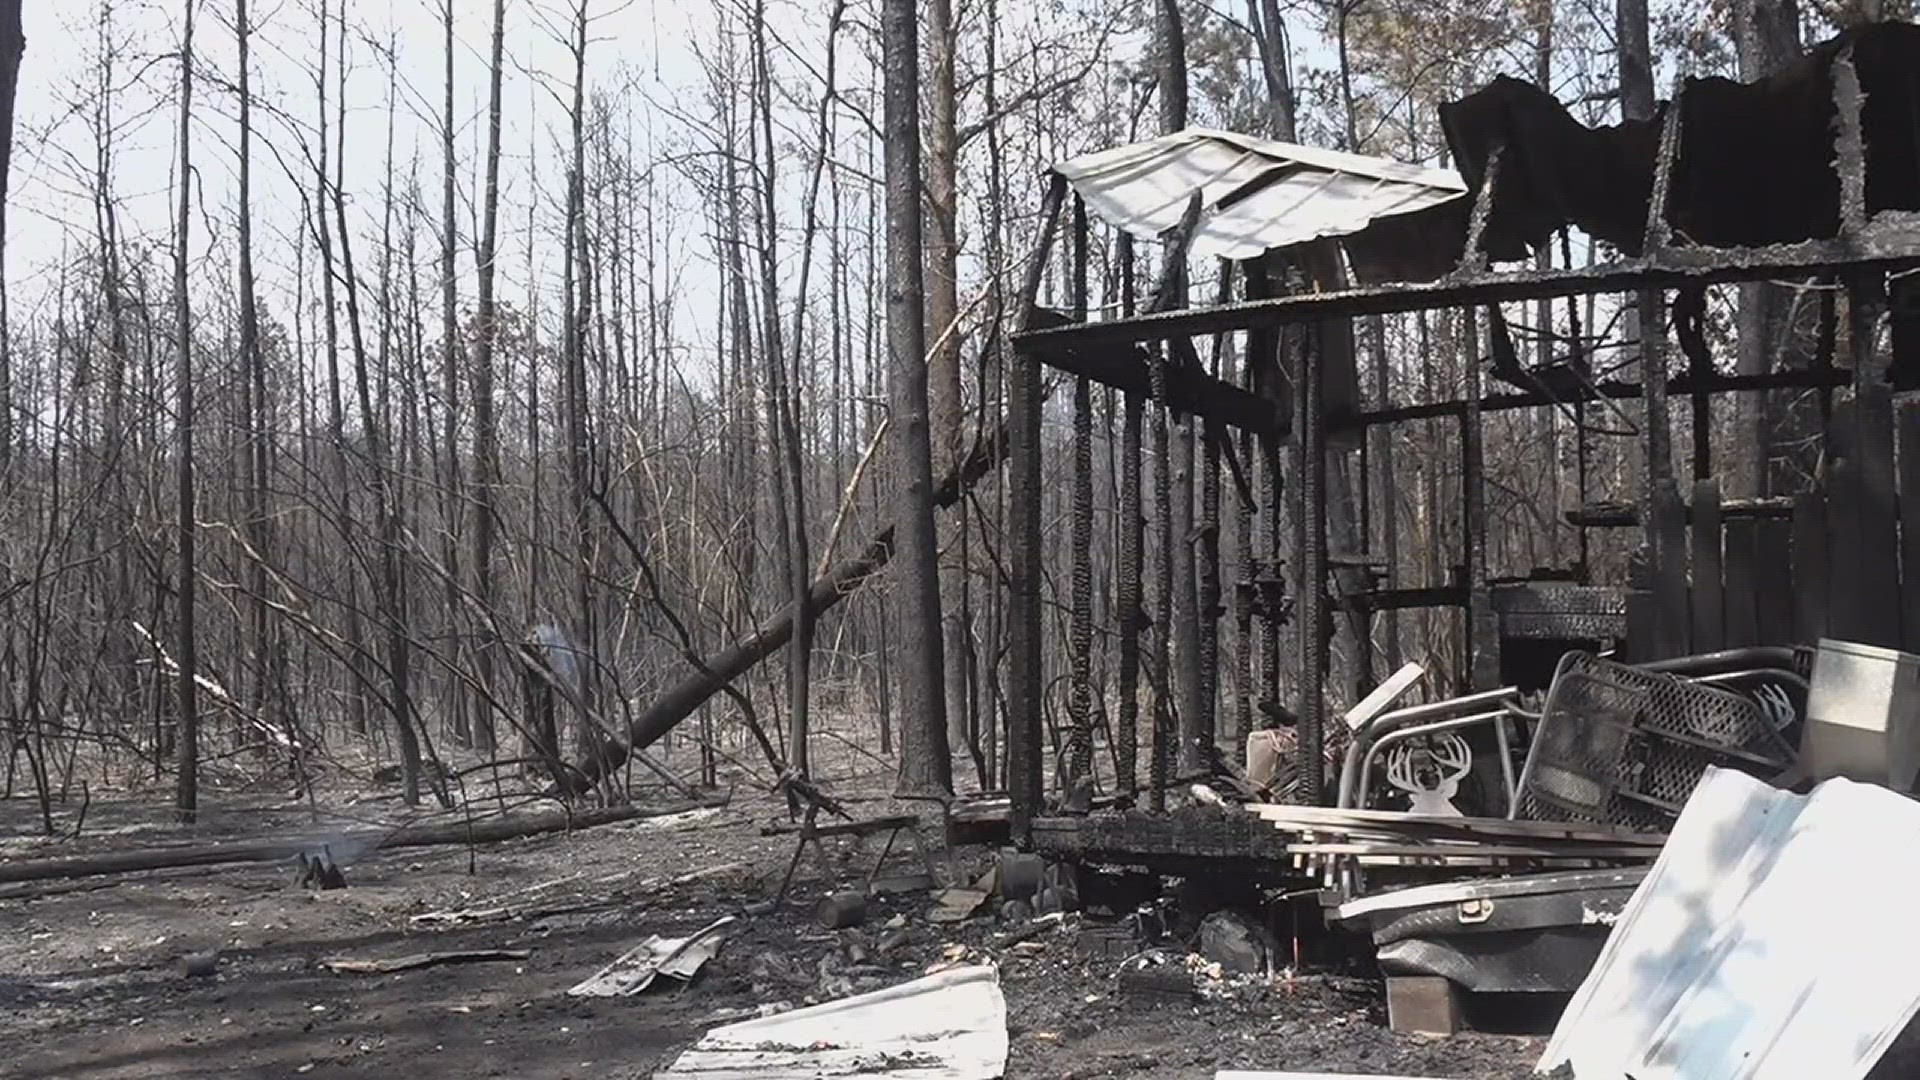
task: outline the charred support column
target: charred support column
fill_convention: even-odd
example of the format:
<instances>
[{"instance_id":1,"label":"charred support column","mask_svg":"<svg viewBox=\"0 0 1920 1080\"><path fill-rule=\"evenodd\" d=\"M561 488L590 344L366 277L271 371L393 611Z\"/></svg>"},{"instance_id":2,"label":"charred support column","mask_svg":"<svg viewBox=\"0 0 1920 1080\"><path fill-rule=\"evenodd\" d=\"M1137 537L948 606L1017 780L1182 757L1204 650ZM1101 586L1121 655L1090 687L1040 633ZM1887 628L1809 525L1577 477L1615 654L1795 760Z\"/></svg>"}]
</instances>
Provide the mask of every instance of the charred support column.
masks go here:
<instances>
[{"instance_id":1,"label":"charred support column","mask_svg":"<svg viewBox=\"0 0 1920 1080\"><path fill-rule=\"evenodd\" d=\"M1331 627L1327 602L1327 563L1325 451L1319 366L1322 331L1321 324L1312 324L1296 365L1294 433L1299 451L1297 519L1301 591L1297 601L1300 696L1297 730L1298 777L1294 800L1303 805L1321 805L1324 786L1324 694L1328 668L1328 642Z\"/></svg>"},{"instance_id":2,"label":"charred support column","mask_svg":"<svg viewBox=\"0 0 1920 1080\"><path fill-rule=\"evenodd\" d=\"M1011 833L1015 844L1024 848L1029 843L1032 818L1041 806L1041 707L1044 682L1041 660L1041 363L1017 347L1009 375L1009 445L1010 533L1008 547L1010 668L1008 714L1007 783L1011 806ZM1067 189L1066 179L1055 175L1043 206L1041 235L1021 292L1017 317L1022 330L1030 324Z\"/></svg>"},{"instance_id":3,"label":"charred support column","mask_svg":"<svg viewBox=\"0 0 1920 1080\"><path fill-rule=\"evenodd\" d=\"M1137 794L1137 742L1139 711L1140 634L1145 625L1142 604L1144 522L1141 501L1141 477L1143 402L1138 394L1127 392L1124 397L1120 484L1119 559L1117 590L1119 629L1118 656L1119 699L1116 738L1116 787L1121 797L1130 799ZM1132 236L1123 232L1118 237L1116 256L1120 262L1122 315L1127 318L1135 313L1135 274Z\"/></svg>"},{"instance_id":4,"label":"charred support column","mask_svg":"<svg viewBox=\"0 0 1920 1080\"><path fill-rule=\"evenodd\" d=\"M1464 311L1466 394L1468 404L1461 421L1463 543L1468 587L1467 628L1468 689L1478 691L1500 686L1500 661L1497 625L1490 598L1486 552L1487 532L1484 477L1483 420L1480 404L1482 388L1478 322L1474 308Z\"/></svg>"},{"instance_id":5,"label":"charred support column","mask_svg":"<svg viewBox=\"0 0 1920 1080\"><path fill-rule=\"evenodd\" d=\"M1183 416L1174 428L1174 457L1171 496L1172 517L1167 524L1172 537L1173 603L1167 616L1170 621L1175 670L1174 685L1178 707L1178 770L1185 775L1207 768L1206 750L1212 745L1211 718L1204 705L1204 682L1199 626L1202 617L1198 609L1195 516L1196 461L1195 444L1199 429L1199 417ZM1186 371L1198 370L1197 356L1189 338L1173 343Z\"/></svg>"},{"instance_id":6,"label":"charred support column","mask_svg":"<svg viewBox=\"0 0 1920 1080\"><path fill-rule=\"evenodd\" d=\"M1091 809L1092 783L1092 694L1091 681L1092 597L1091 564L1092 501L1091 404L1090 380L1082 374L1074 380L1071 549L1070 732L1067 759L1066 807L1075 813ZM1074 197L1071 269L1071 316L1078 322L1086 321L1088 312L1087 217L1083 199Z\"/></svg>"},{"instance_id":7,"label":"charred support column","mask_svg":"<svg viewBox=\"0 0 1920 1080\"><path fill-rule=\"evenodd\" d=\"M1490 597L1485 547L1486 527L1484 492L1479 329L1474 308L1464 310L1464 343L1467 405L1461 419L1463 551L1468 589L1465 630L1467 690L1490 689L1500 684L1500 661L1497 628ZM1468 236L1460 268L1463 273L1478 273L1489 265L1482 242L1492 210L1504 147L1497 147L1489 157L1470 217Z\"/></svg>"},{"instance_id":8,"label":"charred support column","mask_svg":"<svg viewBox=\"0 0 1920 1080\"><path fill-rule=\"evenodd\" d=\"M1210 418L1205 421L1200 492L1200 517L1196 527L1197 559L1197 624L1199 663L1201 679L1198 696L1210 753L1216 747L1218 730L1217 711L1220 683L1219 620L1224 613L1220 577L1220 492L1221 442L1228 437L1224 425ZM1214 336L1212 357L1213 377L1231 379L1228 356L1228 334ZM1219 283L1216 303L1224 305L1232 299L1232 265L1224 259L1219 261Z\"/></svg>"},{"instance_id":9,"label":"charred support column","mask_svg":"<svg viewBox=\"0 0 1920 1080\"><path fill-rule=\"evenodd\" d=\"M1171 645L1174 569L1171 486L1169 476L1171 457L1168 416L1165 343L1151 347L1149 379L1154 400L1152 424L1155 462L1154 475L1154 517L1158 551L1154 566L1155 618L1151 641L1152 662L1149 674L1154 686L1149 771L1149 807L1156 812L1164 810L1172 756L1173 730L1173 681Z\"/></svg>"},{"instance_id":10,"label":"charred support column","mask_svg":"<svg viewBox=\"0 0 1920 1080\"><path fill-rule=\"evenodd\" d=\"M1170 434L1169 353L1182 346L1190 357L1192 350L1190 339L1171 338L1150 351L1149 379L1155 403L1153 431L1156 462L1154 490L1156 529L1159 551L1155 569L1157 630L1153 638L1154 667L1159 675L1153 715L1150 808L1163 811L1177 744L1176 692L1192 685L1185 670L1176 684L1173 641L1178 633L1184 643L1191 632L1192 563L1190 538L1175 528L1177 495L1172 473L1174 453ZM1191 195L1181 221L1167 239L1158 289L1151 307L1155 312L1185 307L1187 255L1201 215L1202 197L1198 190ZM1192 521L1191 444L1184 439L1188 426L1181 427L1187 473L1177 491L1184 496L1184 521ZM1189 653L1182 648L1182 668ZM1185 592L1186 600L1177 599L1177 592Z\"/></svg>"},{"instance_id":11,"label":"charred support column","mask_svg":"<svg viewBox=\"0 0 1920 1080\"><path fill-rule=\"evenodd\" d=\"M1644 407L1643 517L1646 547L1653 579L1656 617L1646 649L1647 658L1661 659L1686 653L1690 627L1684 509L1673 474L1667 364L1667 342L1663 291L1643 288L1637 295ZM1664 114L1643 246L1645 253L1652 258L1665 248L1671 233L1667 218L1667 206L1682 133L1683 93L1677 89Z\"/></svg>"}]
</instances>

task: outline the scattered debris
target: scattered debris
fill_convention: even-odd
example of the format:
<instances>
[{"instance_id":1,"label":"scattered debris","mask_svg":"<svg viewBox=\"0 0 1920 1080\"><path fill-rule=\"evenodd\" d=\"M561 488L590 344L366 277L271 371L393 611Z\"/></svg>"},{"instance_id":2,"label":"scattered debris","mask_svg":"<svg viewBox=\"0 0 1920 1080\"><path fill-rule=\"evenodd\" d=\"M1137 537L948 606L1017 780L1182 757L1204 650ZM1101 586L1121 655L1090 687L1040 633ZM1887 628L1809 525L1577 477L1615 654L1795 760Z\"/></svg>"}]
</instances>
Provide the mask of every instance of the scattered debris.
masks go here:
<instances>
[{"instance_id":1,"label":"scattered debris","mask_svg":"<svg viewBox=\"0 0 1920 1080\"><path fill-rule=\"evenodd\" d=\"M1880 787L1835 778L1800 797L1733 770L1709 768L1678 820L1666 847L1620 918L1592 971L1568 1006L1540 1063L1542 1069L1569 1064L1580 1080L1615 1080L1623 1076L1675 1078L1819 1076L1836 1080L1865 1077L1920 1009L1920 937L1904 932L1920 880L1920 804Z\"/></svg>"},{"instance_id":2,"label":"scattered debris","mask_svg":"<svg viewBox=\"0 0 1920 1080\"><path fill-rule=\"evenodd\" d=\"M910 1080L940 1077L946 1080L995 1080L1005 1072L1009 1045L1005 1002L994 966L982 965L953 969L872 993L712 1029L656 1080L695 1080L723 1075L745 1079L853 1075Z\"/></svg>"},{"instance_id":3,"label":"scattered debris","mask_svg":"<svg viewBox=\"0 0 1920 1080\"><path fill-rule=\"evenodd\" d=\"M486 905L443 911L424 912L410 917L409 925L418 930L489 922L526 921L606 907L614 902L603 888L632 875L633 870L593 879L582 884L593 888L593 895L576 896L563 900L534 902L540 893L579 880L580 874L569 875L490 898ZM670 877L654 877L641 882L629 891L636 895L648 895L715 877L750 873L753 867L747 862L731 861ZM518 896L518 903L502 903Z\"/></svg>"},{"instance_id":4,"label":"scattered debris","mask_svg":"<svg viewBox=\"0 0 1920 1080\"><path fill-rule=\"evenodd\" d=\"M1435 976L1397 976L1388 978L1386 984L1389 1026L1395 1032L1415 1034L1452 1035L1462 1028L1462 997L1457 986L1447 978Z\"/></svg>"},{"instance_id":5,"label":"scattered debris","mask_svg":"<svg viewBox=\"0 0 1920 1080\"><path fill-rule=\"evenodd\" d=\"M1372 1072L1363 1076L1357 1072L1256 1072L1242 1068L1222 1068L1213 1075L1213 1080L1437 1080L1431 1076L1378 1076Z\"/></svg>"},{"instance_id":6,"label":"scattered debris","mask_svg":"<svg viewBox=\"0 0 1920 1080\"><path fill-rule=\"evenodd\" d=\"M421 953L386 959L338 959L321 961L318 966L340 974L385 974L448 964L508 960L525 960L532 954L526 950L488 949Z\"/></svg>"},{"instance_id":7,"label":"scattered debris","mask_svg":"<svg viewBox=\"0 0 1920 1080\"><path fill-rule=\"evenodd\" d=\"M296 864L299 869L296 887L329 890L347 887L344 873L335 861L329 845L322 845L316 853L302 852L296 854Z\"/></svg>"},{"instance_id":8,"label":"scattered debris","mask_svg":"<svg viewBox=\"0 0 1920 1080\"><path fill-rule=\"evenodd\" d=\"M1045 872L1045 862L1039 855L1005 850L1001 855L998 866L998 881L1000 894L1010 900L1025 900L1034 896L1042 888Z\"/></svg>"},{"instance_id":9,"label":"scattered debris","mask_svg":"<svg viewBox=\"0 0 1920 1080\"><path fill-rule=\"evenodd\" d=\"M865 921L867 914L866 896L862 893L851 891L837 891L829 894L822 898L815 910L816 920L820 925L828 929L842 929L857 926Z\"/></svg>"},{"instance_id":10,"label":"scattered debris","mask_svg":"<svg viewBox=\"0 0 1920 1080\"><path fill-rule=\"evenodd\" d=\"M652 935L591 977L567 990L570 996L604 997L636 995L651 986L660 974L686 983L721 949L729 930L737 920L725 915L685 938L668 938Z\"/></svg>"},{"instance_id":11,"label":"scattered debris","mask_svg":"<svg viewBox=\"0 0 1920 1080\"><path fill-rule=\"evenodd\" d=\"M1234 911L1222 910L1211 913L1201 922L1199 932L1199 952L1229 972L1261 974L1267 972L1278 945L1269 931Z\"/></svg>"},{"instance_id":12,"label":"scattered debris","mask_svg":"<svg viewBox=\"0 0 1920 1080\"><path fill-rule=\"evenodd\" d=\"M1182 965L1142 963L1128 963L1118 972L1117 980L1120 996L1128 1000L1145 1004L1190 1003L1196 996L1192 974Z\"/></svg>"},{"instance_id":13,"label":"scattered debris","mask_svg":"<svg viewBox=\"0 0 1920 1080\"><path fill-rule=\"evenodd\" d=\"M207 952L191 953L181 958L180 969L183 976L190 978L202 978L214 976L217 972L219 955L216 950Z\"/></svg>"},{"instance_id":14,"label":"scattered debris","mask_svg":"<svg viewBox=\"0 0 1920 1080\"><path fill-rule=\"evenodd\" d=\"M1078 949L1091 957L1118 959L1132 955L1139 950L1139 938L1133 926L1126 922L1089 922L1081 927L1076 942Z\"/></svg>"},{"instance_id":15,"label":"scattered debris","mask_svg":"<svg viewBox=\"0 0 1920 1080\"><path fill-rule=\"evenodd\" d=\"M989 894L975 889L949 888L936 895L936 905L927 915L928 922L939 924L946 924L962 922L973 917L987 901Z\"/></svg>"},{"instance_id":16,"label":"scattered debris","mask_svg":"<svg viewBox=\"0 0 1920 1080\"><path fill-rule=\"evenodd\" d=\"M625 827L637 831L652 831L675 830L706 824L720 818L723 811L721 807L706 806L639 820Z\"/></svg>"}]
</instances>

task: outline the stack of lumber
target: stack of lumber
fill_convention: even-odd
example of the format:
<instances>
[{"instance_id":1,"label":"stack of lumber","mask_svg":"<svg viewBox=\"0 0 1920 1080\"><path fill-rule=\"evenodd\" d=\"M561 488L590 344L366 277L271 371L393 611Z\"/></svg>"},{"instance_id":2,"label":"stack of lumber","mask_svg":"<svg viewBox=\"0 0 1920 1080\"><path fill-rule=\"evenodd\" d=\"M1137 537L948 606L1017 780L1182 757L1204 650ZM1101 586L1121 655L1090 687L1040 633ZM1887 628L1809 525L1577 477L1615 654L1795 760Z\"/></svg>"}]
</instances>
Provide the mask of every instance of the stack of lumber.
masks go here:
<instances>
[{"instance_id":1,"label":"stack of lumber","mask_svg":"<svg viewBox=\"0 0 1920 1080\"><path fill-rule=\"evenodd\" d=\"M1473 817L1429 816L1382 810L1359 810L1257 803L1245 805L1246 811L1264 820L1289 837L1286 852L1296 856L1350 856L1365 864L1450 866L1482 866L1511 863L1578 864L1654 861L1666 839L1665 834L1597 825Z\"/></svg>"}]
</instances>

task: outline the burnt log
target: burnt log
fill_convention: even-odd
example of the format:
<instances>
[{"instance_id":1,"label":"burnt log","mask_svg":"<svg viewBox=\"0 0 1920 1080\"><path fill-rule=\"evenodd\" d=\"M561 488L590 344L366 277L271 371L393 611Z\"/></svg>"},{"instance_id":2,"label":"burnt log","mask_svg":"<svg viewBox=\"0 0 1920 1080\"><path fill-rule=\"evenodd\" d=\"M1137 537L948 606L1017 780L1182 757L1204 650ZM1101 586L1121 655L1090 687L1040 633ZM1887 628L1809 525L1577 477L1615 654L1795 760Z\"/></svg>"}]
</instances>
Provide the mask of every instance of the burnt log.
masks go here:
<instances>
[{"instance_id":1,"label":"burnt log","mask_svg":"<svg viewBox=\"0 0 1920 1080\"><path fill-rule=\"evenodd\" d=\"M667 815L717 803L682 804L649 810L629 805L593 810L457 820L385 830L352 830L317 839L309 837L158 847L52 858L0 860L0 883L8 883L121 874L164 869L228 864L290 862L324 848L331 853L350 852L369 854L377 850L457 844L487 843Z\"/></svg>"}]
</instances>

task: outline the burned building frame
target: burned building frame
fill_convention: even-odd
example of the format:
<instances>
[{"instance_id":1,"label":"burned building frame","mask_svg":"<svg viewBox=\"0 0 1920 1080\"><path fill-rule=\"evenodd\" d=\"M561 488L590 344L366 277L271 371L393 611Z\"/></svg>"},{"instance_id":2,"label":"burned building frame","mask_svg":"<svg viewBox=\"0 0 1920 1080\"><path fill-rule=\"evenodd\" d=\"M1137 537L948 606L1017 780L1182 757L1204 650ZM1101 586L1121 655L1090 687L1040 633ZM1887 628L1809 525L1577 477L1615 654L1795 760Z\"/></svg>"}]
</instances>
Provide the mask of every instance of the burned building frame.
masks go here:
<instances>
[{"instance_id":1,"label":"burned building frame","mask_svg":"<svg viewBox=\"0 0 1920 1080\"><path fill-rule=\"evenodd\" d=\"M1185 265L1202 213L1197 189L1168 233L1159 293L1135 307L1131 256L1122 259L1120 317L1089 318L1086 202L1059 168L1049 175L1036 249L1019 296L1009 375L1009 654L1007 779L1016 844L1030 844L1036 817L1084 812L1094 733L1088 664L1086 531L1075 523L1068 738L1061 755L1060 798L1048 808L1043 717L1041 493L1046 464L1040 434L1046 370L1062 372L1075 397L1074 503L1085 510L1090 385L1113 387L1125 400L1117 578L1121 706L1110 731L1120 796L1161 809L1177 762L1215 742L1222 597L1237 590L1238 613L1311 627L1391 609L1437 605L1464 609L1469 688L1488 692L1502 684L1501 637L1616 634L1636 661L1745 645L1807 643L1826 632L1899 648L1920 641L1920 411L1895 410L1894 391L1920 386L1920 351L1904 273L1920 267L1920 28L1888 25L1850 31L1761 83L1686 79L1652 120L1587 129L1539 89L1504 78L1441 113L1467 193L1339 237L1353 278L1316 272L1332 242L1323 239L1232 263L1239 298L1223 283L1219 303L1188 307ZM1640 548L1618 604L1575 583L1496 588L1487 569L1481 425L1491 411L1561 405L1583 410L1640 402L1638 499L1631 505L1570 511L1574 526L1638 528ZM1329 555L1326 455L1375 427L1438 417L1460 425L1465 572L1460 580L1418 589L1378 588L1365 569ZM1817 390L1824 405L1827 470L1819 490L1721 505L1716 494L1709 401L1718 395L1787 388ZM1512 388L1488 393L1475 350L1461 400L1360 407L1351 319L1445 309L1487 321L1493 373ZM1697 320L1708 285L1810 279L1829 286L1820 354L1803 367L1737 375L1715 371ZM1205 458L1189 475L1217 508L1218 485L1229 483L1274 520L1261 535L1297 528L1297 595L1285 596L1276 566L1253 564L1223 584L1215 520L1195 522L1160 490L1143 499L1140 464L1150 431L1164 466L1169 419L1198 425ZM1595 378L1577 354L1551 368L1523 368L1512 355L1499 304L1601 295L1633 297L1641 379ZM1296 634L1298 760L1323 761L1330 634ZM1139 786L1136 711L1144 627L1181 694L1157 693L1145 786ZM1142 523L1197 560L1197 592L1182 604L1143 571ZM1614 248L1619 257L1584 267L1501 269L1574 227ZM1252 373L1242 386L1205 370L1196 340L1240 334ZM1250 475L1249 452L1274 463L1290 452L1300 468L1278 506ZM1670 412L1678 401L1693 409L1692 488L1676 476ZM1067 312L1040 308L1041 286L1053 258L1066 258ZM1754 558L1792 577L1791 597L1755 601ZM1305 804L1327 804L1324 772L1307 765L1294 795ZM1289 259L1314 287L1283 291L1276 269ZM1669 372L1676 337L1685 370Z\"/></svg>"}]
</instances>

